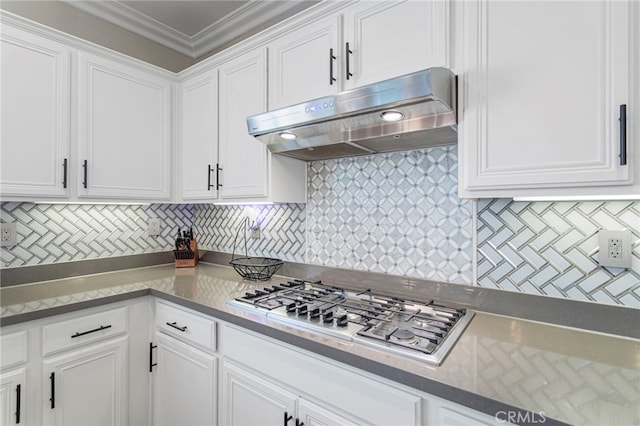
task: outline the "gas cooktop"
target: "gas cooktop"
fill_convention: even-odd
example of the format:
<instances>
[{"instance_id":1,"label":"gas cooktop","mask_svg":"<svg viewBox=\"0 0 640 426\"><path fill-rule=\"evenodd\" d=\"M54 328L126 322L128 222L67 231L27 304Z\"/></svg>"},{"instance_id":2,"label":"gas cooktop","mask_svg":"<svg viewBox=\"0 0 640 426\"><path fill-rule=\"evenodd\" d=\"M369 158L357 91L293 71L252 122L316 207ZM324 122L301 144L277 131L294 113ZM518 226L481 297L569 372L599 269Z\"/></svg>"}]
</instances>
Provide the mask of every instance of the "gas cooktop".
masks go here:
<instances>
[{"instance_id":1,"label":"gas cooktop","mask_svg":"<svg viewBox=\"0 0 640 426\"><path fill-rule=\"evenodd\" d=\"M294 326L313 330L347 340L353 341L426 362L433 365L440 365L473 316L473 312L462 308L447 307L433 302L417 302L374 294L370 290L355 292L317 282L294 280L255 290L227 302L231 306L265 314L268 318Z\"/></svg>"}]
</instances>

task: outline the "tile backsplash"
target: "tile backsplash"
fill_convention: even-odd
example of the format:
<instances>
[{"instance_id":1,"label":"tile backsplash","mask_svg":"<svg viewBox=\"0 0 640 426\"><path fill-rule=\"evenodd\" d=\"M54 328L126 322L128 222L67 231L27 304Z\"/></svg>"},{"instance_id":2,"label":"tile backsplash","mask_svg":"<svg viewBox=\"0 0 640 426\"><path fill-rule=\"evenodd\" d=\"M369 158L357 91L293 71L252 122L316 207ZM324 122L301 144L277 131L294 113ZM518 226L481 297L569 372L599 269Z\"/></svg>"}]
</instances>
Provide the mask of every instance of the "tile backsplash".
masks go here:
<instances>
[{"instance_id":1,"label":"tile backsplash","mask_svg":"<svg viewBox=\"0 0 640 426\"><path fill-rule=\"evenodd\" d=\"M250 208L261 227L261 239L246 241L249 255L276 257L286 260L465 284L604 303L640 307L640 201L580 202L516 202L505 199L471 201L457 198L457 147L447 147L415 151L311 162L308 166L308 203L249 206L234 206L205 204L124 206L118 205L56 205L2 202L1 222L18 222L18 246L0 249L2 267L5 268L172 250L176 229L193 226L201 248L232 253L238 227ZM597 229L627 229L633 232L633 265L631 269L601 268L597 263ZM162 234L152 238L146 234L148 217L159 217L162 224ZM244 253L244 242L238 242L237 253Z\"/></svg>"}]
</instances>

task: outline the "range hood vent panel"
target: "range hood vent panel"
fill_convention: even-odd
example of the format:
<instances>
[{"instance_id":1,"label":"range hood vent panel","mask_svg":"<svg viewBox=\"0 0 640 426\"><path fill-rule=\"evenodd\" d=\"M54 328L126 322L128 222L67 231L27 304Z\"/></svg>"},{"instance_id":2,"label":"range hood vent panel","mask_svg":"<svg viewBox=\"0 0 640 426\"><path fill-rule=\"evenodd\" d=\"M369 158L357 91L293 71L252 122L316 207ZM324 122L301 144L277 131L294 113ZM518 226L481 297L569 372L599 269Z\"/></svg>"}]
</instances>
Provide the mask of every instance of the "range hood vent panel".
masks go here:
<instances>
[{"instance_id":1,"label":"range hood vent panel","mask_svg":"<svg viewBox=\"0 0 640 426\"><path fill-rule=\"evenodd\" d=\"M456 79L452 71L445 68L432 68L304 103L253 116L247 119L249 133L268 145L271 152L307 161L413 149L457 143L457 128L455 104L456 96ZM402 113L404 119L394 122L384 122L379 115L388 109ZM285 140L279 135L283 132L295 133L295 139Z\"/></svg>"}]
</instances>

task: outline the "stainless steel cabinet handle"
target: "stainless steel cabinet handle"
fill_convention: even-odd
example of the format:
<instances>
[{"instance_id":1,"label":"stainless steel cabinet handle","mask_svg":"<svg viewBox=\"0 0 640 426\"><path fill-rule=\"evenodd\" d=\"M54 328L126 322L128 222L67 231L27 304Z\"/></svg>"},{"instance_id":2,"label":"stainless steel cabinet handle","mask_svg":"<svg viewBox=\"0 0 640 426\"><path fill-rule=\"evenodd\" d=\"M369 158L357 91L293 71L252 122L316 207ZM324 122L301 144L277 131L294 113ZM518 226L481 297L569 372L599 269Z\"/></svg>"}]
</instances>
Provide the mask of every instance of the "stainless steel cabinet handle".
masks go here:
<instances>
[{"instance_id":1,"label":"stainless steel cabinet handle","mask_svg":"<svg viewBox=\"0 0 640 426\"><path fill-rule=\"evenodd\" d=\"M620 124L620 134L619 141L620 155L619 153L620 161L620 165L627 165L627 151L626 130L627 126L626 117L626 113L627 105L623 103L620 107L620 116L619 120Z\"/></svg>"}]
</instances>

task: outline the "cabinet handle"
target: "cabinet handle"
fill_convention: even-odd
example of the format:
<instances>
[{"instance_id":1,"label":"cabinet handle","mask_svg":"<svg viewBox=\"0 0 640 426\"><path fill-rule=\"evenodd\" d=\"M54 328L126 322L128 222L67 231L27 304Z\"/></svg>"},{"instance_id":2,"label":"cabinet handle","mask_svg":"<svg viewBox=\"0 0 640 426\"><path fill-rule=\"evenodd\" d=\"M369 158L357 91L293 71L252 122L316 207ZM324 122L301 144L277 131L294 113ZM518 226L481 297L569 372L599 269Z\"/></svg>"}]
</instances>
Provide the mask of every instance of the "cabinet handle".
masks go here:
<instances>
[{"instance_id":1,"label":"cabinet handle","mask_svg":"<svg viewBox=\"0 0 640 426\"><path fill-rule=\"evenodd\" d=\"M70 337L73 338L79 337L81 336L100 331L113 327L110 325L105 325L107 326L102 326L98 327L98 328L83 332L77 332L73 335Z\"/></svg>"},{"instance_id":2,"label":"cabinet handle","mask_svg":"<svg viewBox=\"0 0 640 426\"><path fill-rule=\"evenodd\" d=\"M50 399L50 403L51 409L55 409L55 372L50 373L50 395L51 395Z\"/></svg>"},{"instance_id":3,"label":"cabinet handle","mask_svg":"<svg viewBox=\"0 0 640 426\"><path fill-rule=\"evenodd\" d=\"M333 52L333 48L330 48L329 53L329 60L330 80L330 85L334 85L333 84L336 80L333 73L333 64L336 57Z\"/></svg>"},{"instance_id":4,"label":"cabinet handle","mask_svg":"<svg viewBox=\"0 0 640 426\"><path fill-rule=\"evenodd\" d=\"M220 190L218 189L223 186L223 185L219 183L220 181L220 179L219 172L224 170L219 165L219 163L216 163L216 190Z\"/></svg>"},{"instance_id":5,"label":"cabinet handle","mask_svg":"<svg viewBox=\"0 0 640 426\"><path fill-rule=\"evenodd\" d=\"M15 415L16 421L15 423L18 424L20 423L21 403L21 384L16 385L16 411Z\"/></svg>"},{"instance_id":6,"label":"cabinet handle","mask_svg":"<svg viewBox=\"0 0 640 426\"><path fill-rule=\"evenodd\" d=\"M346 79L349 80L353 75L350 71L350 54L354 53L350 49L350 47L349 42L346 42L346 47L345 51L346 55Z\"/></svg>"},{"instance_id":7,"label":"cabinet handle","mask_svg":"<svg viewBox=\"0 0 640 426\"><path fill-rule=\"evenodd\" d=\"M290 416L285 410L284 415L284 420L283 424L284 426L288 426L288 423L292 418L291 414Z\"/></svg>"},{"instance_id":8,"label":"cabinet handle","mask_svg":"<svg viewBox=\"0 0 640 426\"><path fill-rule=\"evenodd\" d=\"M184 332L187 330L187 326L179 327L176 322L171 323L167 322L166 324L171 327L176 329L182 332Z\"/></svg>"},{"instance_id":9,"label":"cabinet handle","mask_svg":"<svg viewBox=\"0 0 640 426\"><path fill-rule=\"evenodd\" d=\"M297 417L296 419L296 426L304 426L304 422L300 421Z\"/></svg>"},{"instance_id":10,"label":"cabinet handle","mask_svg":"<svg viewBox=\"0 0 640 426\"><path fill-rule=\"evenodd\" d=\"M626 117L626 111L627 105L623 103L620 107L620 116L619 120L620 124L620 136L619 140L620 148L620 152L619 156L620 158L620 165L627 165L627 155L626 130L627 126Z\"/></svg>"},{"instance_id":11,"label":"cabinet handle","mask_svg":"<svg viewBox=\"0 0 640 426\"><path fill-rule=\"evenodd\" d=\"M66 157L63 161L63 188L66 189L67 187L67 183L68 165L68 160Z\"/></svg>"},{"instance_id":12,"label":"cabinet handle","mask_svg":"<svg viewBox=\"0 0 640 426\"><path fill-rule=\"evenodd\" d=\"M149 348L149 372L151 373L154 366L157 366L157 363L153 363L153 349L157 348L157 345L153 345L152 341L151 343L150 341Z\"/></svg>"},{"instance_id":13,"label":"cabinet handle","mask_svg":"<svg viewBox=\"0 0 640 426\"><path fill-rule=\"evenodd\" d=\"M88 163L86 159L85 161L84 159L82 167L83 169L83 188L85 188L86 189L88 187L87 176Z\"/></svg>"},{"instance_id":14,"label":"cabinet handle","mask_svg":"<svg viewBox=\"0 0 640 426\"><path fill-rule=\"evenodd\" d=\"M210 163L208 166L207 189L209 192L213 186L211 183L211 173L213 170L211 167Z\"/></svg>"}]
</instances>

